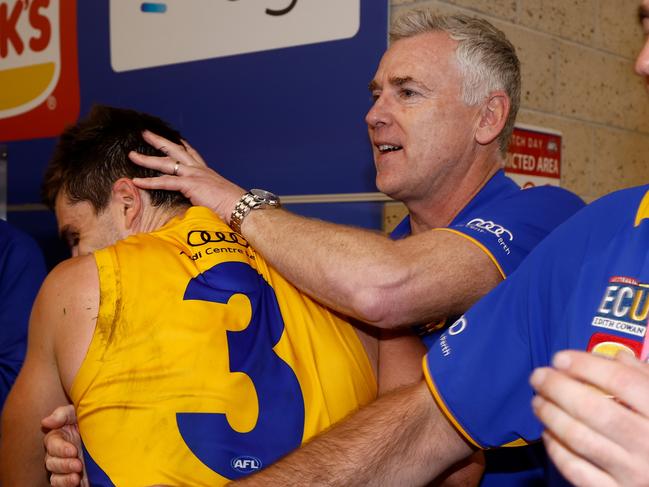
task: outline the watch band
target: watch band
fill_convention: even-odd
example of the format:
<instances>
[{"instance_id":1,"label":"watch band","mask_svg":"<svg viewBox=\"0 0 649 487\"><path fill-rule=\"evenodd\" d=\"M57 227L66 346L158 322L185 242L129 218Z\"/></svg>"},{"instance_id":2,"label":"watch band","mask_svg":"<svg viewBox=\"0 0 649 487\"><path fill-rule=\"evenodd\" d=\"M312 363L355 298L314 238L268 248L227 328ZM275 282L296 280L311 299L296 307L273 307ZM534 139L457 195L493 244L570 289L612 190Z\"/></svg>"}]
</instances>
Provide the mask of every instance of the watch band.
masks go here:
<instances>
[{"instance_id":1,"label":"watch band","mask_svg":"<svg viewBox=\"0 0 649 487\"><path fill-rule=\"evenodd\" d=\"M253 209L272 208L277 208L281 206L279 198L274 194L264 190L256 189L252 189L244 194L237 203L230 217L230 227L237 233L241 233L241 225L244 219Z\"/></svg>"},{"instance_id":2,"label":"watch band","mask_svg":"<svg viewBox=\"0 0 649 487\"><path fill-rule=\"evenodd\" d=\"M235 206L230 218L230 227L237 233L241 233L241 225L244 219L252 209L254 204L254 198L251 192L246 192L240 199Z\"/></svg>"}]
</instances>

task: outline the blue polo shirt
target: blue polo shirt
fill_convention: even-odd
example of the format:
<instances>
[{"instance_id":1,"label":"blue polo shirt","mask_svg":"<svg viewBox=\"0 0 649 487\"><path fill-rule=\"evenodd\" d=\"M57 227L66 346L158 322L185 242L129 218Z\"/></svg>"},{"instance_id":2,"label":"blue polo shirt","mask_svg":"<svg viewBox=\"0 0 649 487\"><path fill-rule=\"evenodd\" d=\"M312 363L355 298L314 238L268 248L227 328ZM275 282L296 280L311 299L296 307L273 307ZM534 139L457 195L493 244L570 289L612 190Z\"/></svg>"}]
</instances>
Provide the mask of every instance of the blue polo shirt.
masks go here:
<instances>
[{"instance_id":1,"label":"blue polo shirt","mask_svg":"<svg viewBox=\"0 0 649 487\"><path fill-rule=\"evenodd\" d=\"M2 407L21 367L25 357L29 316L35 297L46 274L45 263L40 249L32 239L3 220L0 220L0 408Z\"/></svg>"},{"instance_id":2,"label":"blue polo shirt","mask_svg":"<svg viewBox=\"0 0 649 487\"><path fill-rule=\"evenodd\" d=\"M483 250L497 267L503 278L509 276L527 256L531 250L555 228L584 206L584 202L574 194L562 188L551 186L542 186L523 190L500 170L496 173L458 214L447 227L433 230L452 232L465 238ZM410 217L406 216L395 228L390 237L396 240L411 235ZM428 326L429 330L438 329L446 323L452 323L455 319L449 319L441 323ZM424 334L424 342L429 346L429 341Z\"/></svg>"},{"instance_id":3,"label":"blue polo shirt","mask_svg":"<svg viewBox=\"0 0 649 487\"><path fill-rule=\"evenodd\" d=\"M534 247L559 225L584 206L583 200L560 187L544 186L522 190L500 170L483 187L452 221L448 227L435 230L453 232L467 239L485 252L497 267L504 279L513 273ZM481 485L485 487L495 486L502 487L529 486L538 483L542 477L546 458L542 445L517 450L489 452L487 456L487 469ZM438 323L415 327L427 347L431 347L437 338L436 331L455 321L457 316ZM392 232L391 237L396 239L408 236L411 232L410 220L407 216Z\"/></svg>"},{"instance_id":4,"label":"blue polo shirt","mask_svg":"<svg viewBox=\"0 0 649 487\"><path fill-rule=\"evenodd\" d=\"M558 228L534 250L514 275L481 300L447 330L437 334L424 361L425 374L432 392L440 407L468 441L481 448L524 445L539 440L543 427L533 414L530 403L534 393L527 380L534 368L548 365L553 354L564 349L576 349L608 354L624 349L639 356L649 311L649 188L645 185L611 194L590 205Z\"/></svg>"},{"instance_id":5,"label":"blue polo shirt","mask_svg":"<svg viewBox=\"0 0 649 487\"><path fill-rule=\"evenodd\" d=\"M571 192L555 186L541 186L523 190L500 170L496 173L458 214L446 228L440 228L435 230L454 232L470 240L486 252L496 265L504 277L512 273L532 249L552 230L584 206L583 201ZM393 239L402 238L411 234L410 217L406 216L390 234Z\"/></svg>"}]
</instances>

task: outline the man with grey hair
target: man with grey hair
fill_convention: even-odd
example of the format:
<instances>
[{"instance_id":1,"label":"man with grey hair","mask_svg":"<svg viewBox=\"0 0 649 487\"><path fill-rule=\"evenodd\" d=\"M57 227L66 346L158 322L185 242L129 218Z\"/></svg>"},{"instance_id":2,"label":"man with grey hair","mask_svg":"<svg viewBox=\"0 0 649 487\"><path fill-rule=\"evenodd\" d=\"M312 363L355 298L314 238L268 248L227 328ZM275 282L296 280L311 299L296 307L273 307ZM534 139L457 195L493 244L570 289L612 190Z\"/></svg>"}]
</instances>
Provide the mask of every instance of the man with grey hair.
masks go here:
<instances>
[{"instance_id":1,"label":"man with grey hair","mask_svg":"<svg viewBox=\"0 0 649 487\"><path fill-rule=\"evenodd\" d=\"M391 337L381 341L382 357L409 349L411 360L419 362L425 349L406 325L412 325L425 342L434 330L444 327L510 274L541 239L583 205L577 197L560 188L544 187L521 191L503 172L505 153L519 106L520 68L515 49L502 33L484 20L461 16L439 17L426 10L409 12L395 22L391 31L392 44L383 57L369 88L374 102L366 117L376 168L377 189L406 205L409 214L389 238L372 232L300 217L278 208L278 198L265 190L246 191L221 177L183 147L153 134L145 134L146 141L167 153L167 157L157 158L132 153L132 161L168 174L159 178L134 180L141 188L179 190L197 204L210 207L241 233L293 284L329 307L381 329ZM308 485L308 474L289 463L284 468L267 470L272 479L290 484L294 473ZM49 436L50 454L61 456L60 436ZM453 434L441 428L439 438L440 452ZM390 424L385 439L413 433L417 429L390 432ZM397 372L379 367L379 381ZM462 441L450 447L469 453L471 449ZM354 470L364 461L349 451ZM344 424L335 434L357 435ZM65 474L66 469L51 458L50 467ZM417 385L414 394L429 394ZM325 436L323 449L317 452L328 455ZM408 419L409 407L404 404L404 419ZM405 393L383 401L401 400ZM407 381L420 381L420 373ZM409 460L418 463L415 451Z\"/></svg>"}]
</instances>

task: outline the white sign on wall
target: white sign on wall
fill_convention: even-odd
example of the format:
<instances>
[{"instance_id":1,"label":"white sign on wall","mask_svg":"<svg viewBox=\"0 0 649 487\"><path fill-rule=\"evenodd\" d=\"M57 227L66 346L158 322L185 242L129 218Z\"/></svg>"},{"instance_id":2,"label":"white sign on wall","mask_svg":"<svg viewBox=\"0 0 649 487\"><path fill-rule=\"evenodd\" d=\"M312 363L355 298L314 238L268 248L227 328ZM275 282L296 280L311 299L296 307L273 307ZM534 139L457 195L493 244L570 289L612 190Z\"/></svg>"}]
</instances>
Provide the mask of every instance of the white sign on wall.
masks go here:
<instances>
[{"instance_id":1,"label":"white sign on wall","mask_svg":"<svg viewBox=\"0 0 649 487\"><path fill-rule=\"evenodd\" d=\"M146 2L131 0L110 0L110 47L112 69L117 72L275 49L350 38L356 34L360 25L360 0L169 0L153 2Z\"/></svg>"}]
</instances>

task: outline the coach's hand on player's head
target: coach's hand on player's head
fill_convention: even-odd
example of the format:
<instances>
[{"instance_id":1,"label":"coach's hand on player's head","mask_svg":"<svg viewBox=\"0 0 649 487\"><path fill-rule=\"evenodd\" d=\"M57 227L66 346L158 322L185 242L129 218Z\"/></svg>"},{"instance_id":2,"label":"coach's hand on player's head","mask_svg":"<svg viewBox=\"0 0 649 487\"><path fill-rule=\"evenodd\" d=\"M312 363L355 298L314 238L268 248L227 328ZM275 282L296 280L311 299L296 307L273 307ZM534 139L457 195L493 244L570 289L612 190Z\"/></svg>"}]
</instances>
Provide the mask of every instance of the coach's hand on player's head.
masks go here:
<instances>
[{"instance_id":1,"label":"coach's hand on player's head","mask_svg":"<svg viewBox=\"0 0 649 487\"><path fill-rule=\"evenodd\" d=\"M72 405L58 407L47 417L42 420L43 427L50 430L43 439L46 451L45 462L47 470L51 473L50 482L53 487L89 487L89 483L85 472L83 460L81 441L77 426L75 411Z\"/></svg>"},{"instance_id":2,"label":"coach's hand on player's head","mask_svg":"<svg viewBox=\"0 0 649 487\"><path fill-rule=\"evenodd\" d=\"M195 205L205 206L211 209L227 223L236 204L245 192L242 188L224 178L213 170L209 168L199 153L185 142L181 145L175 144L164 138L145 130L142 137L151 145L167 155L161 157L144 155L133 151L128 155L132 161L138 165L162 172L162 176L151 178L134 178L134 183L139 187L145 189L179 191Z\"/></svg>"}]
</instances>

